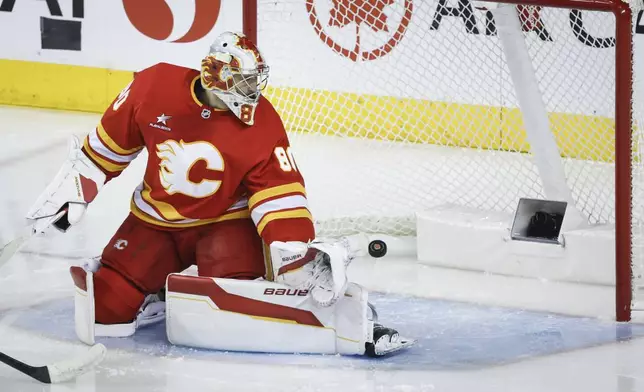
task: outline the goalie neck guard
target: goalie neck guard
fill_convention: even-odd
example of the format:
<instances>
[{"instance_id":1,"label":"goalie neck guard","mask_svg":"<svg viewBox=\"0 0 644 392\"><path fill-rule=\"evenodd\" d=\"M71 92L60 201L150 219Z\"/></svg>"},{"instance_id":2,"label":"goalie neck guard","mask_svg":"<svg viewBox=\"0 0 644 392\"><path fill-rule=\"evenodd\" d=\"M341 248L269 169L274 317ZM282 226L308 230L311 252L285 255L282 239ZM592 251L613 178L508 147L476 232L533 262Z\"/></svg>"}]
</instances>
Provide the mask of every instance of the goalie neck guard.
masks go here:
<instances>
[{"instance_id":1,"label":"goalie neck guard","mask_svg":"<svg viewBox=\"0 0 644 392\"><path fill-rule=\"evenodd\" d=\"M242 34L229 32L224 32L211 45L209 53L202 61L201 72L201 81L203 88L215 94L242 122L248 125L254 125L254 115L261 93L267 85L269 69L255 44Z\"/></svg>"}]
</instances>

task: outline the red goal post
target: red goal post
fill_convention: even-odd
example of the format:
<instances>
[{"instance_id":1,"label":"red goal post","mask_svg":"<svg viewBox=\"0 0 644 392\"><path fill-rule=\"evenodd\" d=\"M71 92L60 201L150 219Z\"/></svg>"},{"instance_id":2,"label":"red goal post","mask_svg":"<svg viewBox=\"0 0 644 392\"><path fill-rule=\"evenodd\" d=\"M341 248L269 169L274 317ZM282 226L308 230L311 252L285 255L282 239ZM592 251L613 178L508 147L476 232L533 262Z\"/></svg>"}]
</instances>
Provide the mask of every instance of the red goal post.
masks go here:
<instances>
[{"instance_id":1,"label":"red goal post","mask_svg":"<svg viewBox=\"0 0 644 392\"><path fill-rule=\"evenodd\" d=\"M622 0L510 0L498 1L492 0L487 3L501 3L528 6L551 7L611 13L615 16L615 97L614 120L615 124L614 141L614 171L615 203L614 207L615 241L615 279L616 291L615 300L616 320L628 322L631 318L631 305L633 301L632 241L633 187L633 143L632 130L634 125L633 114L633 52L634 48L633 19L633 6ZM258 34L258 5L262 0L243 0L243 32L257 43L258 38L262 50L261 29ZM287 0L283 3L294 3L294 0ZM287 46L289 42L282 42L281 45ZM280 3L283 1L276 0L271 3ZM298 2L303 6L307 1ZM298 48L292 48L295 52ZM306 69L300 71L306 73Z\"/></svg>"}]
</instances>

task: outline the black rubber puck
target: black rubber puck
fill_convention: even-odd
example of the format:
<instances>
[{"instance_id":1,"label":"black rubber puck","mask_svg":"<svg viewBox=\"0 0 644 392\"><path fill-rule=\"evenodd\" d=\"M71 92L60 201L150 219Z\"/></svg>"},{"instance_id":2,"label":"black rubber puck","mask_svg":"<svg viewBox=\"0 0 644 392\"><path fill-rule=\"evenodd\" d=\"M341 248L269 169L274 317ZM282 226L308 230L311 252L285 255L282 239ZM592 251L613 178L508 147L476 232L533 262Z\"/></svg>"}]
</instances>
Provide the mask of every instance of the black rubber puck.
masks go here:
<instances>
[{"instance_id":1,"label":"black rubber puck","mask_svg":"<svg viewBox=\"0 0 644 392\"><path fill-rule=\"evenodd\" d=\"M383 257L387 252L387 247L384 241L380 240L375 240L371 242L370 243L368 247L368 251L371 256L377 258Z\"/></svg>"}]
</instances>

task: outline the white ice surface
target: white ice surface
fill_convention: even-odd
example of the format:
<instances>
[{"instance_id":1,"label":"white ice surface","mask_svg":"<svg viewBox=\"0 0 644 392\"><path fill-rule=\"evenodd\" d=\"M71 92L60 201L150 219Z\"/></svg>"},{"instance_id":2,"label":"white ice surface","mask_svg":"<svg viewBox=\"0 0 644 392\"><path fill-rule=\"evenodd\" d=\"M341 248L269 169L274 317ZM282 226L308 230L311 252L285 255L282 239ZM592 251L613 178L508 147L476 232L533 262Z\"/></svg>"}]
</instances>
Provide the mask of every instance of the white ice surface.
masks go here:
<instances>
[{"instance_id":1,"label":"white ice surface","mask_svg":"<svg viewBox=\"0 0 644 392\"><path fill-rule=\"evenodd\" d=\"M243 356L152 355L140 348L111 348L106 359L96 370L67 385L43 386L5 366L0 366L0 391L255 391L259 390L288 391L600 391L644 391L644 339L634 340L534 358L529 355L503 365L479 367L473 370L438 369L434 368L409 370L347 366L327 366L263 362ZM27 362L39 365L62 359L86 349L82 344L22 327L19 321L29 316L27 307L54 298L68 298L72 292L67 270L79 257L96 254L126 213L130 190L135 184L141 168L139 161L126 173L119 187L109 186L89 211L88 217L74 233L34 239L25 250L0 270L0 350ZM82 135L94 126L99 116L94 115L0 107L0 219L0 243L5 243L20 231L23 215L38 194L56 172L65 155L67 136L71 133ZM481 326L482 330L494 330L495 325L487 317ZM424 316L413 312L405 317L420 318ZM51 328L55 330L57 319L51 319ZM495 338L492 332L479 339ZM432 328L432 320L427 320L427 328ZM458 340L458 336L450 335L450 340ZM463 282L453 281L453 287Z\"/></svg>"}]
</instances>

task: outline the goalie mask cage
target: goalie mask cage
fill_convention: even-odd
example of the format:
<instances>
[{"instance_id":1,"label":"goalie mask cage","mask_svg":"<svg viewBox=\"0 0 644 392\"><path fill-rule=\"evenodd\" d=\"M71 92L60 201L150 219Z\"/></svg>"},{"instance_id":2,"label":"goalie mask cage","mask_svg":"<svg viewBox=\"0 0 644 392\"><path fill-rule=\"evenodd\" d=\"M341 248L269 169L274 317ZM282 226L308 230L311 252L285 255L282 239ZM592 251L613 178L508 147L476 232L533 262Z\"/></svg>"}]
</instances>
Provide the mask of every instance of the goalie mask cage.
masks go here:
<instances>
[{"instance_id":1,"label":"goalie mask cage","mask_svg":"<svg viewBox=\"0 0 644 392\"><path fill-rule=\"evenodd\" d=\"M417 211L454 205L484 211L512 213L521 197L568 201L569 206L564 227L608 227L615 240L616 320L627 321L637 306L637 292L642 283L641 129L638 125L638 90L634 90L634 38L639 5L619 0L512 0L506 1L396 0L244 0L244 33L257 42L271 68L269 87L264 93L281 115L295 151L295 162L305 177L309 202L319 235L327 236L364 232L397 235L415 235Z\"/></svg>"}]
</instances>

